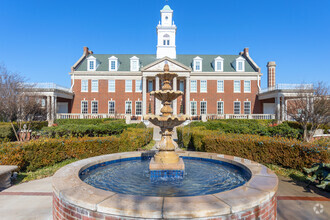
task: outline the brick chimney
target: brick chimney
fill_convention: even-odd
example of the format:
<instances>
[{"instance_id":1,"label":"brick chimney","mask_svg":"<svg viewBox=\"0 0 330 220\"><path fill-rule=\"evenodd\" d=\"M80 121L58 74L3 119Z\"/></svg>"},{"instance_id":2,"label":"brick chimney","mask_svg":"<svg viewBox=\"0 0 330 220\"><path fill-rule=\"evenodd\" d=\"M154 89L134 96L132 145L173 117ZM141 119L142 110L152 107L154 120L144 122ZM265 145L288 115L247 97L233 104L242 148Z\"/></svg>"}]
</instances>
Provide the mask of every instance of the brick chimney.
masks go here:
<instances>
[{"instance_id":1,"label":"brick chimney","mask_svg":"<svg viewBox=\"0 0 330 220\"><path fill-rule=\"evenodd\" d=\"M275 71L276 69L276 63L273 61L271 61L267 63L268 80L268 85L267 83L268 88L270 88L275 87L276 83Z\"/></svg>"}]
</instances>

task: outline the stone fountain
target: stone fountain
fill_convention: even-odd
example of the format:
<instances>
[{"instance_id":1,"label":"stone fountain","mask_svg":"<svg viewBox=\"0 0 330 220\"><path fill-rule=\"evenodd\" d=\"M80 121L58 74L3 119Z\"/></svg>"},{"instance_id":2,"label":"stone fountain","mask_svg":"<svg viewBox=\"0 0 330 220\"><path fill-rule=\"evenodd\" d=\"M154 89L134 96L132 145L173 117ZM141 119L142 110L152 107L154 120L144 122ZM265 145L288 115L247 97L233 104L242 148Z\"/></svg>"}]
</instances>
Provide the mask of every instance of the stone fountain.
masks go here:
<instances>
[{"instance_id":1,"label":"stone fountain","mask_svg":"<svg viewBox=\"0 0 330 220\"><path fill-rule=\"evenodd\" d=\"M158 145L159 152L151 159L149 167L151 173L151 177L155 175L152 174L159 172L157 176L168 176L169 172L171 177L174 173L170 171L175 171L175 176L183 176L184 169L184 165L183 161L175 151L177 149L177 145L174 141L172 137L174 128L189 119L186 115L177 116L173 116L173 111L171 106L171 102L176 99L180 96L183 95L183 91L176 91L172 90L170 83L178 74L169 72L169 65L165 63L164 67L164 71L156 75L163 81L163 85L161 90L151 92L151 95L153 95L158 99L162 101L163 106L160 111L163 114L159 115L148 115L143 118L146 120L148 120L153 124L160 127L161 131L161 139Z\"/></svg>"}]
</instances>

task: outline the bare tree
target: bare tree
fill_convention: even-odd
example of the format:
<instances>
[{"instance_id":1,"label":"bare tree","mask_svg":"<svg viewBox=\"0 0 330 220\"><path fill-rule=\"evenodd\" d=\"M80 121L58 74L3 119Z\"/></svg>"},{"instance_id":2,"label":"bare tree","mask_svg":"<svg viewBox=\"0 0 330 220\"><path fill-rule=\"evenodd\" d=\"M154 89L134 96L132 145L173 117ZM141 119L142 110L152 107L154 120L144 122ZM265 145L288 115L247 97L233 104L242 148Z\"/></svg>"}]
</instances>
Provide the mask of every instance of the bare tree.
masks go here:
<instances>
[{"instance_id":1,"label":"bare tree","mask_svg":"<svg viewBox=\"0 0 330 220\"><path fill-rule=\"evenodd\" d=\"M302 126L303 130L303 137L305 141L310 141L314 135L317 129L322 125L330 123L330 108L329 87L322 82L320 82L312 88L307 88L302 85L297 93L297 97L291 100L287 108L287 113L292 119L296 121Z\"/></svg>"},{"instance_id":2,"label":"bare tree","mask_svg":"<svg viewBox=\"0 0 330 220\"><path fill-rule=\"evenodd\" d=\"M18 74L8 71L4 65L0 65L0 121L11 122L15 134L17 139L19 140L18 136L12 122L16 121L18 126L19 131L21 131L24 124L26 125L24 130L28 131L31 130L31 122L44 117L46 114L46 109L41 106L40 100L33 92L32 85L25 84L25 79Z\"/></svg>"}]
</instances>

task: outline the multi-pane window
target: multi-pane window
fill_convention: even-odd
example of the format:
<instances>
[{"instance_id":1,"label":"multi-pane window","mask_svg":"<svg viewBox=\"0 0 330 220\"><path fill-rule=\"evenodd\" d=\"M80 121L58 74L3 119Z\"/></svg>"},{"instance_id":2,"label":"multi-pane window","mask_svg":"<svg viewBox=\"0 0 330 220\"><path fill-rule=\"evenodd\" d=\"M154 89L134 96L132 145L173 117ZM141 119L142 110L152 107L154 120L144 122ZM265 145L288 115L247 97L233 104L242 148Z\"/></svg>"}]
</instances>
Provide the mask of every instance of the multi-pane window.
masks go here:
<instances>
[{"instance_id":1,"label":"multi-pane window","mask_svg":"<svg viewBox=\"0 0 330 220\"><path fill-rule=\"evenodd\" d=\"M235 80L234 83L234 92L239 93L241 89L240 88L240 80Z\"/></svg>"},{"instance_id":2,"label":"multi-pane window","mask_svg":"<svg viewBox=\"0 0 330 220\"><path fill-rule=\"evenodd\" d=\"M200 71L201 69L201 62L199 61L195 61L195 71Z\"/></svg>"},{"instance_id":3,"label":"multi-pane window","mask_svg":"<svg viewBox=\"0 0 330 220\"><path fill-rule=\"evenodd\" d=\"M154 91L153 90L153 82L154 81L150 80L148 82L148 92Z\"/></svg>"},{"instance_id":4,"label":"multi-pane window","mask_svg":"<svg viewBox=\"0 0 330 220\"><path fill-rule=\"evenodd\" d=\"M249 101L245 101L244 104L244 114L251 114L251 102Z\"/></svg>"},{"instance_id":5,"label":"multi-pane window","mask_svg":"<svg viewBox=\"0 0 330 220\"><path fill-rule=\"evenodd\" d=\"M136 105L135 107L136 113L134 114L138 115L142 115L142 101L136 101L136 104L135 102Z\"/></svg>"},{"instance_id":6,"label":"multi-pane window","mask_svg":"<svg viewBox=\"0 0 330 220\"><path fill-rule=\"evenodd\" d=\"M200 92L207 92L207 80L201 80L200 83Z\"/></svg>"},{"instance_id":7,"label":"multi-pane window","mask_svg":"<svg viewBox=\"0 0 330 220\"><path fill-rule=\"evenodd\" d=\"M190 82L191 86L191 89L190 87L191 92L197 92L197 80L191 80L191 84Z\"/></svg>"},{"instance_id":8,"label":"multi-pane window","mask_svg":"<svg viewBox=\"0 0 330 220\"><path fill-rule=\"evenodd\" d=\"M108 113L111 114L115 114L115 101L109 101L108 104Z\"/></svg>"},{"instance_id":9,"label":"multi-pane window","mask_svg":"<svg viewBox=\"0 0 330 220\"><path fill-rule=\"evenodd\" d=\"M98 80L92 80L92 92L98 92Z\"/></svg>"},{"instance_id":10,"label":"multi-pane window","mask_svg":"<svg viewBox=\"0 0 330 220\"><path fill-rule=\"evenodd\" d=\"M132 92L132 80L125 80L125 92Z\"/></svg>"},{"instance_id":11,"label":"multi-pane window","mask_svg":"<svg viewBox=\"0 0 330 220\"><path fill-rule=\"evenodd\" d=\"M135 83L135 92L142 92L142 80L136 80Z\"/></svg>"},{"instance_id":12,"label":"multi-pane window","mask_svg":"<svg viewBox=\"0 0 330 220\"><path fill-rule=\"evenodd\" d=\"M92 101L91 104L92 114L98 114L98 101Z\"/></svg>"},{"instance_id":13,"label":"multi-pane window","mask_svg":"<svg viewBox=\"0 0 330 220\"><path fill-rule=\"evenodd\" d=\"M234 104L234 114L240 114L241 113L241 109L240 111L241 108L240 103L239 101L235 101Z\"/></svg>"},{"instance_id":14,"label":"multi-pane window","mask_svg":"<svg viewBox=\"0 0 330 220\"><path fill-rule=\"evenodd\" d=\"M90 70L94 70L95 66L95 61L89 61L89 68Z\"/></svg>"},{"instance_id":15,"label":"multi-pane window","mask_svg":"<svg viewBox=\"0 0 330 220\"><path fill-rule=\"evenodd\" d=\"M88 92L88 80L81 80L81 92Z\"/></svg>"},{"instance_id":16,"label":"multi-pane window","mask_svg":"<svg viewBox=\"0 0 330 220\"><path fill-rule=\"evenodd\" d=\"M163 45L166 45L166 40L163 40Z\"/></svg>"},{"instance_id":17,"label":"multi-pane window","mask_svg":"<svg viewBox=\"0 0 330 220\"><path fill-rule=\"evenodd\" d=\"M191 109L191 115L195 116L196 114L197 116L197 102L195 101L191 101L190 105Z\"/></svg>"},{"instance_id":18,"label":"multi-pane window","mask_svg":"<svg viewBox=\"0 0 330 220\"><path fill-rule=\"evenodd\" d=\"M181 80L180 81L179 87L180 91L184 92L184 82L185 81Z\"/></svg>"},{"instance_id":19,"label":"multi-pane window","mask_svg":"<svg viewBox=\"0 0 330 220\"><path fill-rule=\"evenodd\" d=\"M88 101L81 101L81 113L83 114L87 114L88 112Z\"/></svg>"},{"instance_id":20,"label":"multi-pane window","mask_svg":"<svg viewBox=\"0 0 330 220\"><path fill-rule=\"evenodd\" d=\"M132 69L133 71L137 71L138 70L137 63L139 61L133 60L132 63Z\"/></svg>"},{"instance_id":21,"label":"multi-pane window","mask_svg":"<svg viewBox=\"0 0 330 220\"><path fill-rule=\"evenodd\" d=\"M244 92L251 92L251 81L247 80L245 81L244 82Z\"/></svg>"},{"instance_id":22,"label":"multi-pane window","mask_svg":"<svg viewBox=\"0 0 330 220\"><path fill-rule=\"evenodd\" d=\"M201 101L200 110L201 115L203 115L207 114L207 102L205 101Z\"/></svg>"},{"instance_id":23,"label":"multi-pane window","mask_svg":"<svg viewBox=\"0 0 330 220\"><path fill-rule=\"evenodd\" d=\"M125 114L131 114L132 112L132 101L126 101L125 104Z\"/></svg>"},{"instance_id":24,"label":"multi-pane window","mask_svg":"<svg viewBox=\"0 0 330 220\"><path fill-rule=\"evenodd\" d=\"M217 114L224 114L224 105L223 101L218 101L217 104Z\"/></svg>"},{"instance_id":25,"label":"multi-pane window","mask_svg":"<svg viewBox=\"0 0 330 220\"><path fill-rule=\"evenodd\" d=\"M222 62L220 61L216 61L216 71L222 71Z\"/></svg>"},{"instance_id":26,"label":"multi-pane window","mask_svg":"<svg viewBox=\"0 0 330 220\"><path fill-rule=\"evenodd\" d=\"M239 62L238 63L238 70L241 71L243 70L243 62L241 61Z\"/></svg>"},{"instance_id":27,"label":"multi-pane window","mask_svg":"<svg viewBox=\"0 0 330 220\"><path fill-rule=\"evenodd\" d=\"M115 80L108 80L108 92L115 92Z\"/></svg>"},{"instance_id":28,"label":"multi-pane window","mask_svg":"<svg viewBox=\"0 0 330 220\"><path fill-rule=\"evenodd\" d=\"M224 92L224 81L222 80L218 80L217 83L217 92Z\"/></svg>"},{"instance_id":29,"label":"multi-pane window","mask_svg":"<svg viewBox=\"0 0 330 220\"><path fill-rule=\"evenodd\" d=\"M112 60L114 61L111 61L110 66L111 70L116 70L116 61Z\"/></svg>"}]
</instances>

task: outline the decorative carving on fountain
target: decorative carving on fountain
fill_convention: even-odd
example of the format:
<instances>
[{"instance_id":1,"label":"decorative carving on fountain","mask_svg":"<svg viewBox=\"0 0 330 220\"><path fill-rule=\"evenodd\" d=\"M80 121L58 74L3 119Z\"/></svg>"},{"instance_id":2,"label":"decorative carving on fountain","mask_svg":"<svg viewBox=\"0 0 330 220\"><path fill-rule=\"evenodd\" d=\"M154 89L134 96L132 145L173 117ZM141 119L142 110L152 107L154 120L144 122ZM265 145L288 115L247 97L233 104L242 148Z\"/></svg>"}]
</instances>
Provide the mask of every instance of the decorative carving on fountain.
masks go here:
<instances>
[{"instance_id":1,"label":"decorative carving on fountain","mask_svg":"<svg viewBox=\"0 0 330 220\"><path fill-rule=\"evenodd\" d=\"M173 110L171 106L171 102L176 99L184 93L180 91L176 91L172 90L170 83L177 75L176 73L170 73L168 64L164 64L164 72L157 74L157 77L164 81L161 90L151 92L151 95L153 95L158 99L162 101L163 106L160 111L161 111L162 115L148 115L143 118L150 121L153 124L160 127L161 131L161 139L158 148L159 152L152 159L149 167L151 171L156 170L162 171L167 170L178 170L183 172L184 168L183 160L179 158L178 154L175 152L176 146L172 137L174 127L175 127L183 123L190 118L185 115L177 116L173 116Z\"/></svg>"}]
</instances>

